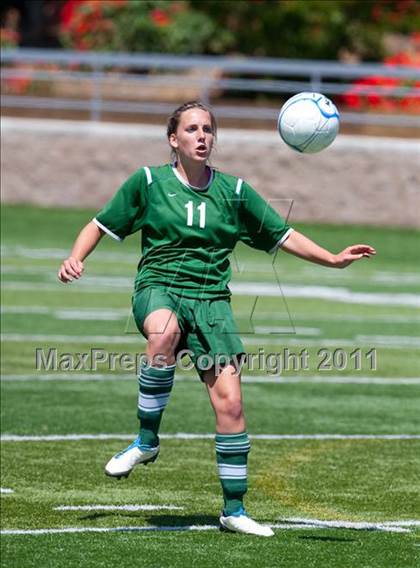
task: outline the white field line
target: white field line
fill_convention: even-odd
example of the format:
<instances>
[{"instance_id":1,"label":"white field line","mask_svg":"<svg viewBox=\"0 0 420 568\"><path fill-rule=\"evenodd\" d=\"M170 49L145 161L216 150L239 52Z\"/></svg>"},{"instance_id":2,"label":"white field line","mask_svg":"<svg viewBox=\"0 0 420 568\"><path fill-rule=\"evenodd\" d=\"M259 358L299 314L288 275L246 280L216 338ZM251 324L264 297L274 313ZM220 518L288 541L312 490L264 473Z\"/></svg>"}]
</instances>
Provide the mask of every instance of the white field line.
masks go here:
<instances>
[{"instance_id":1,"label":"white field line","mask_svg":"<svg viewBox=\"0 0 420 568\"><path fill-rule=\"evenodd\" d=\"M393 272L376 271L363 275L363 279L350 272L322 272L310 267L305 266L292 274L282 275L282 283L294 285L294 281L312 281L317 285L321 280L325 282L332 281L335 285L339 282L343 284L374 285L379 283L384 286L401 288L401 285L416 286L420 285L420 274L411 272ZM233 282L235 283L236 274L263 274L271 281L273 277L273 262L253 262L243 261L235 254L235 259L231 261L233 276ZM56 275L51 269L36 265L23 267L13 264L7 265L7 259L1 267L1 274L15 274L18 279L22 273L36 277L42 276L42 283L57 283ZM57 249L25 249L9 247L1 247L3 258L13 257L34 258L38 260L53 257L66 258L68 251ZM114 262L118 260L120 264L125 260L128 264L137 265L139 260L139 256L95 251L95 258L102 262ZM80 283L102 284L105 280L104 285L111 280L115 285L118 281L123 285L128 287L132 286L132 279L124 276L86 276Z\"/></svg>"},{"instance_id":2,"label":"white field line","mask_svg":"<svg viewBox=\"0 0 420 568\"><path fill-rule=\"evenodd\" d=\"M379 347L386 349L404 349L408 347L412 349L420 349L420 337L404 336L376 336L363 335L350 339L346 338L322 339L310 339L303 337L298 337L290 332L289 334L281 333L243 335L242 340L245 345L271 345L317 347L366 347L370 348ZM146 340L140 333L136 332L131 334L119 335L81 335L47 334L1 333L1 341L18 342L45 342L51 344L56 343L91 344L145 344ZM247 333L239 331L243 334Z\"/></svg>"},{"instance_id":3,"label":"white field line","mask_svg":"<svg viewBox=\"0 0 420 568\"><path fill-rule=\"evenodd\" d=\"M93 287L77 285L72 287L62 284L61 286L57 281L57 285L39 282L41 283L32 284L25 282L7 281L2 283L0 287L4 290L23 291L34 291L50 292L54 293L66 291L66 293L72 292L77 294L84 293L93 293L97 294L110 293L110 287ZM121 293L128 294L132 288L125 287L123 288L119 287L112 290L112 294Z\"/></svg>"},{"instance_id":4,"label":"white field line","mask_svg":"<svg viewBox=\"0 0 420 568\"><path fill-rule=\"evenodd\" d=\"M420 294L408 293L397 293L355 292L343 287L286 285L271 284L260 282L246 282L242 283L232 283L230 287L233 293L238 296L278 297L315 299L328 301L355 304L420 307ZM80 293L86 292L91 293L105 293L112 289L113 293L119 292L124 293L133 289L132 279L119 277L88 277L76 284L71 290ZM57 292L64 289L63 285L57 282L55 286L48 283L32 283L8 281L2 284L4 289L21 290L37 290Z\"/></svg>"},{"instance_id":5,"label":"white field line","mask_svg":"<svg viewBox=\"0 0 420 568\"><path fill-rule=\"evenodd\" d=\"M18 246L1 246L1 254L3 258L14 258L19 257L40 260L61 260L67 258L69 253L69 249L47 248L33 248ZM95 259L99 260L112 262L117 261L121 263L126 262L134 265L138 263L140 256L140 239L139 242L139 254L133 254L121 252L116 252L116 253L100 251L100 250L95 251ZM28 272L32 271L31 267L28 267ZM16 272L20 272L20 268L16 268ZM45 274L45 269L42 269L41 273ZM33 270L38 270L35 266Z\"/></svg>"},{"instance_id":6,"label":"white field line","mask_svg":"<svg viewBox=\"0 0 420 568\"><path fill-rule=\"evenodd\" d=\"M400 323L404 324L413 323L420 323L420 315L401 315L395 314L379 315L369 314L365 315L347 314L339 314L311 313L309 317L307 314L295 314L291 317L271 312L259 312L252 321L266 321L285 322L289 324L288 328L290 331L290 320L297 321L301 320L314 322L323 321L331 322L332 321L364 323L368 322L383 323ZM10 305L0 307L0 313L7 314L19 314L26 315L30 313L45 315L50 315L59 319L64 319L68 320L75 319L108 319L112 320L125 319L132 314L130 307L124 308L106 308L102 309L82 308L77 309L65 307L59 309L42 306L30 305L26 306L20 305ZM249 318L251 314L249 311L234 310L236 318Z\"/></svg>"},{"instance_id":7,"label":"white field line","mask_svg":"<svg viewBox=\"0 0 420 568\"><path fill-rule=\"evenodd\" d=\"M52 508L56 511L127 511L131 512L140 511L173 510L182 510L185 508L181 506L167 505L150 505L152 504L136 505L131 504L127 505L96 505L90 505L68 506L63 505Z\"/></svg>"},{"instance_id":8,"label":"white field line","mask_svg":"<svg viewBox=\"0 0 420 568\"><path fill-rule=\"evenodd\" d=\"M65 308L57 309L40 306L4 306L0 309L2 314L18 314L25 315L32 314L47 315L60 320L71 320L76 321L83 320L94 321L94 320L101 321L103 320L108 321L126 320L132 315L131 308L111 309L107 308L103 309L75 309Z\"/></svg>"},{"instance_id":9,"label":"white field line","mask_svg":"<svg viewBox=\"0 0 420 568\"><path fill-rule=\"evenodd\" d=\"M405 315L393 314L378 315L372 314L361 315L353 314L335 314L317 313L311 312L310 315L304 313L300 314L291 313L291 316L283 314L278 314L271 312L257 312L250 321L266 322L268 321L285 322L291 325L290 321L308 321L316 323L322 321L331 322L335 321L344 322L367 323L365 322L382 323L400 323L404 324L413 323L420 323L420 315L410 314ZM234 310L234 314L237 319L244 318L250 319L250 311Z\"/></svg>"},{"instance_id":10,"label":"white field line","mask_svg":"<svg viewBox=\"0 0 420 568\"><path fill-rule=\"evenodd\" d=\"M269 440L273 441L290 440L319 440L323 441L344 440L387 440L391 441L402 440L420 440L420 434L256 434L249 437L254 440ZM132 440L134 434L81 434L53 435L24 435L4 434L0 436L0 442L45 442L95 440ZM200 434L192 433L177 433L173 434L159 434L160 439L177 440L214 440L214 433L204 433Z\"/></svg>"},{"instance_id":11,"label":"white field line","mask_svg":"<svg viewBox=\"0 0 420 568\"><path fill-rule=\"evenodd\" d=\"M368 292L355 292L343 287L315 286L281 285L281 289L278 284L256 283L251 282L247 283L233 283L230 287L233 293L239 295L273 296L274 297L283 296L286 298L304 298L343 302L343 303L398 306L405 306L420 307L420 294L403 293L399 294Z\"/></svg>"},{"instance_id":12,"label":"white field line","mask_svg":"<svg viewBox=\"0 0 420 568\"><path fill-rule=\"evenodd\" d=\"M278 333L283 334L291 334L309 336L318 336L322 334L321 328L307 327L294 327L292 330L290 326L258 326L254 326L254 332L257 334L274 334Z\"/></svg>"},{"instance_id":13,"label":"white field line","mask_svg":"<svg viewBox=\"0 0 420 568\"><path fill-rule=\"evenodd\" d=\"M2 341L21 342L19 341L50 342L56 342L86 344L98 343L121 344L140 344L138 343L145 344L146 343L145 339L138 333L129 334L118 336L94 335L75 335L53 334L32 334L10 333L1 334Z\"/></svg>"},{"instance_id":14,"label":"white field line","mask_svg":"<svg viewBox=\"0 0 420 568\"><path fill-rule=\"evenodd\" d=\"M185 526L133 526L111 527L107 528L101 527L66 527L54 529L5 529L0 531L1 535L9 536L20 535L33 535L81 533L101 533L136 532L181 532L219 530L219 525L187 525ZM343 522L338 522L337 526L330 526L328 522L323 521L310 523L306 522L302 523L287 522L268 524L273 529L292 530L329 529L373 530L385 532L410 533L410 529L404 526L394 525L388 525L383 523Z\"/></svg>"},{"instance_id":15,"label":"white field line","mask_svg":"<svg viewBox=\"0 0 420 568\"><path fill-rule=\"evenodd\" d=\"M1 126L3 133L14 132L42 132L54 134L60 133L65 134L80 134L99 137L109 136L140 139L149 138L161 140L163 135L162 127L158 125L140 124L133 125L121 123L82 121L77 121L62 119L41 119L2 117ZM352 135L340 135L335 141L329 152L342 149L361 151L359 150L385 151L420 154L418 141L408 138L398 138ZM218 138L220 143L247 141L256 142L264 144L275 145L280 151L285 149L279 143L279 137L275 130L265 130L222 128L218 130Z\"/></svg>"},{"instance_id":16,"label":"white field line","mask_svg":"<svg viewBox=\"0 0 420 568\"><path fill-rule=\"evenodd\" d=\"M285 334L274 334L267 335L249 334L248 336L240 330L239 333L242 334L242 340L245 345L255 346L268 345L297 346L308 347L338 347L342 348L347 347L365 347L367 348L380 347L384 349L404 349L408 347L412 349L420 349L420 337L402 336L371 336L367 335L361 336L357 336L351 339L346 338L322 339L309 339L305 337L289 337L293 333ZM388 337L391 339L382 339Z\"/></svg>"},{"instance_id":17,"label":"white field line","mask_svg":"<svg viewBox=\"0 0 420 568\"><path fill-rule=\"evenodd\" d=\"M279 521L292 524L316 526L320 528L341 528L361 530L382 530L388 528L401 528L420 527L420 520L388 521L378 523L354 521L331 521L315 519L309 519L297 517L291 518L280 518Z\"/></svg>"},{"instance_id":18,"label":"white field line","mask_svg":"<svg viewBox=\"0 0 420 568\"><path fill-rule=\"evenodd\" d=\"M5 488L1 487L0 490L0 494L13 494L14 492L15 491L9 488Z\"/></svg>"},{"instance_id":19,"label":"white field line","mask_svg":"<svg viewBox=\"0 0 420 568\"><path fill-rule=\"evenodd\" d=\"M407 386L420 385L420 377L393 378L362 376L291 376L289 377L261 375L243 375L241 379L242 383L251 384L309 384L313 383L320 384L343 384L390 385ZM110 373L106 374L95 373L61 372L63 373L8 375L3 375L1 381L6 382L47 381L73 381L77 382L90 381L132 381L136 379L134 372L119 374ZM197 381L197 376L191 375L176 374L174 379L178 382L193 382Z\"/></svg>"}]
</instances>

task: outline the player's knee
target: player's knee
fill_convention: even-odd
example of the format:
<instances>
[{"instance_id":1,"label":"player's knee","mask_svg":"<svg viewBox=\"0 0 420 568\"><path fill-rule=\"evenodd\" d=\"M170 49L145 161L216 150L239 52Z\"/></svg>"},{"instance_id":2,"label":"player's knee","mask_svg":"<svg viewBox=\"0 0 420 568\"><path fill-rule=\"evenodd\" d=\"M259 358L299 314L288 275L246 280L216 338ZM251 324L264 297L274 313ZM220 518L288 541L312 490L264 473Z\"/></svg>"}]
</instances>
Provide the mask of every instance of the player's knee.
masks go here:
<instances>
[{"instance_id":1,"label":"player's knee","mask_svg":"<svg viewBox=\"0 0 420 568\"><path fill-rule=\"evenodd\" d=\"M150 351L155 355L172 356L174 355L176 346L179 340L178 334L160 333L153 333L148 336L148 346Z\"/></svg>"},{"instance_id":2,"label":"player's knee","mask_svg":"<svg viewBox=\"0 0 420 568\"><path fill-rule=\"evenodd\" d=\"M222 404L223 412L230 420L234 421L238 420L242 418L243 414L242 402L240 398L233 395L225 397Z\"/></svg>"}]
</instances>

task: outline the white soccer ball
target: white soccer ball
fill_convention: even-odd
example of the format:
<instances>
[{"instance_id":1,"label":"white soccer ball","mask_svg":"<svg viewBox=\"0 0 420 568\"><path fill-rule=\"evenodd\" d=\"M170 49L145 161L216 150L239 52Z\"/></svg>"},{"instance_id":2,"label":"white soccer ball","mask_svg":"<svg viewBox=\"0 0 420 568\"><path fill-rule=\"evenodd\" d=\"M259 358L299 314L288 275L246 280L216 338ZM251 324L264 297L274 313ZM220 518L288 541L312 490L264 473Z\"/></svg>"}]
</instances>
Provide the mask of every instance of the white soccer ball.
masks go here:
<instances>
[{"instance_id":1,"label":"white soccer ball","mask_svg":"<svg viewBox=\"0 0 420 568\"><path fill-rule=\"evenodd\" d=\"M302 92L288 99L281 109L278 120L278 130L281 137L288 146L297 151L303 153L316 153L326 148L334 141L339 129L339 113L335 105L326 97L320 93L310 92Z\"/></svg>"}]
</instances>

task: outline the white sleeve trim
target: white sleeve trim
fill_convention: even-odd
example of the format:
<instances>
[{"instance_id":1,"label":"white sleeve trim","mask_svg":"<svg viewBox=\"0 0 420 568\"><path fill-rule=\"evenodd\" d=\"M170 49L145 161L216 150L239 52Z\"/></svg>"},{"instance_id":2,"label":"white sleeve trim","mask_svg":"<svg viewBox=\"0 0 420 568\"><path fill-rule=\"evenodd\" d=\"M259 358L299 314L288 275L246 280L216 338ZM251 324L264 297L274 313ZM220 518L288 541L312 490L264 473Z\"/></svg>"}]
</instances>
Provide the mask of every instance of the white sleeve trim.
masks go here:
<instances>
[{"instance_id":1,"label":"white sleeve trim","mask_svg":"<svg viewBox=\"0 0 420 568\"><path fill-rule=\"evenodd\" d=\"M243 181L241 178L239 178L236 185L235 194L238 195L239 195L242 187Z\"/></svg>"},{"instance_id":2,"label":"white sleeve trim","mask_svg":"<svg viewBox=\"0 0 420 568\"><path fill-rule=\"evenodd\" d=\"M149 167L146 166L143 168L146 174L147 182L147 183L149 186L152 182L152 175L150 170Z\"/></svg>"},{"instance_id":3,"label":"white sleeve trim","mask_svg":"<svg viewBox=\"0 0 420 568\"><path fill-rule=\"evenodd\" d=\"M120 241L124 240L109 229L101 223L95 218L92 221L102 230L116 240Z\"/></svg>"},{"instance_id":4,"label":"white sleeve trim","mask_svg":"<svg viewBox=\"0 0 420 568\"><path fill-rule=\"evenodd\" d=\"M271 254L272 254L279 248L280 248L294 230L293 228L289 228L287 231L278 242L269 252Z\"/></svg>"}]
</instances>

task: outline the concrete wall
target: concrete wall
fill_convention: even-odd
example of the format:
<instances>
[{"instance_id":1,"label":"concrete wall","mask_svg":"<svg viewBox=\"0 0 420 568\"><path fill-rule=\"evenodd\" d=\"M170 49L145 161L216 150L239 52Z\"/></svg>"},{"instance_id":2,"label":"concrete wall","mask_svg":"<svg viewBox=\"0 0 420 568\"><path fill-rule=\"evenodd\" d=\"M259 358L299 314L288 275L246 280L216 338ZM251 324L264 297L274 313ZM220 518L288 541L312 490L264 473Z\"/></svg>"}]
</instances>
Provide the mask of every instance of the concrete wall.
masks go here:
<instances>
[{"instance_id":1,"label":"concrete wall","mask_svg":"<svg viewBox=\"0 0 420 568\"><path fill-rule=\"evenodd\" d=\"M339 136L330 148L316 155L301 155L287 148L275 132L234 130L220 131L212 162L215 167L243 178L267 198L279 200L275 206L285 215L292 200L291 220L392 225L420 227L420 142L416 140L344 136ZM51 206L89 206L100 208L130 173L143 165L157 165L169 161L169 149L165 136L165 126L127 125L66 121L3 118L2 123L2 201L12 203L22 202Z\"/></svg>"}]
</instances>

